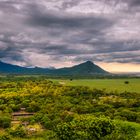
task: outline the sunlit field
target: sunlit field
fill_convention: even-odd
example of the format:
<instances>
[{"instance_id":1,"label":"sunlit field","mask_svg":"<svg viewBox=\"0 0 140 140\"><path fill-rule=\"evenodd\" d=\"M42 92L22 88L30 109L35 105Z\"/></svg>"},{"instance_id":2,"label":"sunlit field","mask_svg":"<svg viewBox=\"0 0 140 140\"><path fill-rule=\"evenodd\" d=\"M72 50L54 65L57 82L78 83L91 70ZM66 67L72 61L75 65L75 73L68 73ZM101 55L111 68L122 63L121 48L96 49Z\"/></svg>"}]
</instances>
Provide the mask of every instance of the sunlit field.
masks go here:
<instances>
[{"instance_id":1,"label":"sunlit field","mask_svg":"<svg viewBox=\"0 0 140 140\"><path fill-rule=\"evenodd\" d=\"M58 83L65 85L72 86L87 86L92 88L103 89L107 90L108 91L112 91L125 92L123 91L132 92L140 92L140 79L92 79L94 80L88 79L81 79L77 80L73 79L71 80L69 79L65 80L53 79L53 80L51 79L53 82ZM124 83L127 81L128 81L128 83Z\"/></svg>"}]
</instances>

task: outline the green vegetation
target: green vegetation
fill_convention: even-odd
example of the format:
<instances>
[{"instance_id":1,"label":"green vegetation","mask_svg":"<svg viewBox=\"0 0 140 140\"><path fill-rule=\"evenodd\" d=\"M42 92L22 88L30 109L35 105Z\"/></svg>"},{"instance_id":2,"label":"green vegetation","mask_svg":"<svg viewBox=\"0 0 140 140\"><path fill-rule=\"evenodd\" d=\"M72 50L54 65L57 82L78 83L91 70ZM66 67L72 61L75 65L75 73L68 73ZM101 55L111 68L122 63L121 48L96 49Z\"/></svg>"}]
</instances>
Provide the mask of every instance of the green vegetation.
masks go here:
<instances>
[{"instance_id":1,"label":"green vegetation","mask_svg":"<svg viewBox=\"0 0 140 140\"><path fill-rule=\"evenodd\" d=\"M87 86L92 88L101 89L105 89L107 91L112 91L125 92L123 91L132 92L140 92L140 80L139 78L135 79L133 78L129 78L125 79L121 78L122 79L61 79L63 80L57 79L49 79L52 81L56 83L64 84L66 86Z\"/></svg>"},{"instance_id":2,"label":"green vegetation","mask_svg":"<svg viewBox=\"0 0 140 140\"><path fill-rule=\"evenodd\" d=\"M102 80L72 80L74 79L66 80L48 80L44 77L38 77L40 76L32 77L27 76L23 77L1 77L0 80L0 140L140 140L140 94L138 84L140 79L134 79ZM111 89L104 90L105 85L110 85ZM113 92L116 83L120 86L116 86L119 90ZM91 87L93 87L90 83L96 83L97 89ZM123 91L123 86L129 90ZM131 91L129 87L133 84ZM104 83L104 86L100 84L100 83ZM124 82L129 81L127 84ZM98 83L101 87L98 87ZM131 92L132 89L132 91L135 90L135 92Z\"/></svg>"}]
</instances>

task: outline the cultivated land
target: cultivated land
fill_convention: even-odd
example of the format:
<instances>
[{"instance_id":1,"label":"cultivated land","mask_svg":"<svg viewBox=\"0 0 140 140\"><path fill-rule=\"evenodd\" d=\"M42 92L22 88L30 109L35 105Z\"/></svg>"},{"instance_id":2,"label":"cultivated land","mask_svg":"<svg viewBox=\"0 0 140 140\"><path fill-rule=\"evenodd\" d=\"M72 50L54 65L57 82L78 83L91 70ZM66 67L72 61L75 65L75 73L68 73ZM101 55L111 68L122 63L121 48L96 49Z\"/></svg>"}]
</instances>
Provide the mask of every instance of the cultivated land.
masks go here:
<instances>
[{"instance_id":1,"label":"cultivated land","mask_svg":"<svg viewBox=\"0 0 140 140\"><path fill-rule=\"evenodd\" d=\"M135 92L140 93L140 78L138 79L131 78L127 78L125 79L79 79L77 80L73 79L74 80L66 79L62 80L58 79L49 79L52 81L56 83L58 83L68 86L87 86L91 88L102 89L106 90L107 91L115 91L122 92L126 91L129 92ZM126 81L130 82L127 84L125 84L125 80Z\"/></svg>"}]
</instances>

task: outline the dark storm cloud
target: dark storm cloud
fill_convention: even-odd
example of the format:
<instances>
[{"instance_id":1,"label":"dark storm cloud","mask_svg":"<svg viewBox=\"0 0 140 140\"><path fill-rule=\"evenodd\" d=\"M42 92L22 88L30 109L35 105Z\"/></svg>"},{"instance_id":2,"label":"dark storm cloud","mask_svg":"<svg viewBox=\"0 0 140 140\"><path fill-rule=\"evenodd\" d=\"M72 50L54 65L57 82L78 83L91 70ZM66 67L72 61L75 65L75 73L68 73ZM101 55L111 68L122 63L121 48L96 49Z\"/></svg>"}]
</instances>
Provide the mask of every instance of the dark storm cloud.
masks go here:
<instances>
[{"instance_id":1,"label":"dark storm cloud","mask_svg":"<svg viewBox=\"0 0 140 140\"><path fill-rule=\"evenodd\" d=\"M131 6L140 6L140 0L129 0Z\"/></svg>"},{"instance_id":2,"label":"dark storm cloud","mask_svg":"<svg viewBox=\"0 0 140 140\"><path fill-rule=\"evenodd\" d=\"M4 59L3 58L6 60L7 59L17 61L24 61L24 58L23 57L20 49L15 48L15 46L8 46L8 47L2 50L1 48L0 51L0 59Z\"/></svg>"},{"instance_id":3,"label":"dark storm cloud","mask_svg":"<svg viewBox=\"0 0 140 140\"><path fill-rule=\"evenodd\" d=\"M23 62L24 65L40 65L40 62L36 61L36 60L45 58L53 61L57 63L58 60L65 61L73 61L73 62L90 60L94 61L113 62L119 62L124 63L128 62L133 63L140 63L140 58L137 53L140 52L140 41L139 37L140 31L140 13L138 12L138 8L140 5L140 0L91 0L67 0L69 1L61 0L57 1L47 0L33 1L35 0L4 0L6 1L0 0L0 59L3 60L18 62ZM131 19L134 14L137 15L132 19Z\"/></svg>"},{"instance_id":4,"label":"dark storm cloud","mask_svg":"<svg viewBox=\"0 0 140 140\"><path fill-rule=\"evenodd\" d=\"M82 55L78 57L75 58L74 61L78 61L76 62L89 60L92 61L96 61L94 60L101 62L113 62L128 63L132 63L139 64L139 60L140 58L139 54L132 54L132 52L126 52L128 53L122 52L121 54L119 53L108 53L104 54L104 53L92 55L87 55L89 56Z\"/></svg>"},{"instance_id":5,"label":"dark storm cloud","mask_svg":"<svg viewBox=\"0 0 140 140\"><path fill-rule=\"evenodd\" d=\"M81 29L88 28L100 28L100 29L108 27L112 25L113 23L113 22L103 17L89 16L80 15L76 16L72 16L67 14L62 15L58 13L59 14L55 13L53 14L49 13L45 14L37 12L38 13L33 13L35 14L30 16L32 17L26 22L28 22L33 26L40 26L48 28L60 28L64 29L67 28L71 29L76 28L76 29L83 28Z\"/></svg>"}]
</instances>

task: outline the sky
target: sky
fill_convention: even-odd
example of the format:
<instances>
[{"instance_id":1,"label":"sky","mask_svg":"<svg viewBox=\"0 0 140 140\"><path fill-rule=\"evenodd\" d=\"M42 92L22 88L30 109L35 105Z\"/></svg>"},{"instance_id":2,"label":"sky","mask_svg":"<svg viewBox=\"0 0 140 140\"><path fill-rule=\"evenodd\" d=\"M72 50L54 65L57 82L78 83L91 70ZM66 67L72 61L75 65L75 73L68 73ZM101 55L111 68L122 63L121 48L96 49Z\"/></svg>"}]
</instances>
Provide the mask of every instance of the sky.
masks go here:
<instances>
[{"instance_id":1,"label":"sky","mask_svg":"<svg viewBox=\"0 0 140 140\"><path fill-rule=\"evenodd\" d=\"M0 60L9 63L29 67L35 66L42 67L50 67L52 66L57 68L62 67L67 67L87 61L92 61L106 70L113 72L140 72L140 0L0 0Z\"/></svg>"}]
</instances>

